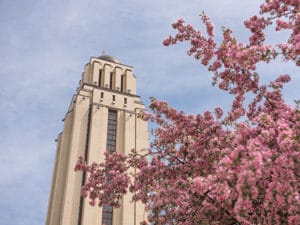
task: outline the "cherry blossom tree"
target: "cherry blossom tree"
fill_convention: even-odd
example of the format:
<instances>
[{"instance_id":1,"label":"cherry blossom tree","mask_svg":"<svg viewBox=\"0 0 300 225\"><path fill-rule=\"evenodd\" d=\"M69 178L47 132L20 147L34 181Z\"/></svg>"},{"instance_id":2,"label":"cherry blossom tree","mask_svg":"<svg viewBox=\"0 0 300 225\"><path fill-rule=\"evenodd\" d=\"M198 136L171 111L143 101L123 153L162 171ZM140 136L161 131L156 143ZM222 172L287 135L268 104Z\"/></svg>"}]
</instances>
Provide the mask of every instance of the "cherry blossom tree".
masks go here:
<instances>
[{"instance_id":1,"label":"cherry blossom tree","mask_svg":"<svg viewBox=\"0 0 300 225\"><path fill-rule=\"evenodd\" d=\"M268 84L262 84L256 68L258 63L267 63L278 58L293 62L296 66L300 66L300 0L266 0L260 7L259 15L255 15L244 22L245 27L251 32L248 43L239 42L230 29L224 28L222 40L219 44L215 38L214 27L207 15L200 15L202 23L207 27L205 32L196 29L180 19L171 26L178 32L164 40L163 44L167 46L182 42L189 42L190 47L187 54L193 56L213 74L213 84L234 96L231 109L225 114L221 108L195 115L182 113L171 107L165 102L152 99L150 107L151 113L145 112L140 115L142 119L154 122L158 125L150 150L134 150L128 155L123 155L117 152L107 154L105 163L87 165L84 159L80 158L75 169L87 172L90 176L82 189L82 195L89 198L92 205L109 204L114 207L119 207L119 201L126 192L133 192L133 201L140 201L144 203L149 212L147 223L160 225L171 224L181 225L202 224L300 224L300 113L299 102L292 106L286 103L282 95L282 87L291 80L289 74L276 74L274 80ZM289 37L285 42L267 45L265 35L266 28L274 28L274 35L283 30L289 31ZM134 176L128 172L131 167L137 168L137 172Z\"/></svg>"}]
</instances>

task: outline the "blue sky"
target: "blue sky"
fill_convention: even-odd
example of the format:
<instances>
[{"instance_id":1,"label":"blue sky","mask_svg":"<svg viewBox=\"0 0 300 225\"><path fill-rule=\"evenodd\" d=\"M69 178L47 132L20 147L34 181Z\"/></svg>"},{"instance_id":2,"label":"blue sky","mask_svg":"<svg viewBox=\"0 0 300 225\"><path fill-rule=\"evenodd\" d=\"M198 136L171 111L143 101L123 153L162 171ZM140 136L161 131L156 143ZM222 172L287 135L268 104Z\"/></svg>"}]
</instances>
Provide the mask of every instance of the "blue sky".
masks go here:
<instances>
[{"instance_id":1,"label":"blue sky","mask_svg":"<svg viewBox=\"0 0 300 225\"><path fill-rule=\"evenodd\" d=\"M62 121L72 96L78 84L84 64L88 62L90 56L99 56L103 50L119 59L122 63L133 66L137 77L138 93L147 105L150 96L166 100L172 105L186 112L200 112L218 105L228 107L231 99L222 92L210 86L210 76L198 62L186 55L187 45L179 45L166 48L161 43L163 39L173 32L170 24L180 18L184 18L188 23L199 24L199 13L205 11L216 25L217 34L221 35L221 26L231 27L238 38L246 41L247 33L242 26L242 21L256 12L259 1L221 0L142 0L74 0L70 1L60 0L0 0L0 7L0 80L2 85L0 111L0 225L37 225L45 223L45 219L55 154L56 145L55 140L57 135L62 129ZM259 68L266 81L274 75L289 72L294 80L284 90L287 101L299 98L299 70L291 64L274 63ZM271 36L273 41L278 37Z\"/></svg>"}]
</instances>

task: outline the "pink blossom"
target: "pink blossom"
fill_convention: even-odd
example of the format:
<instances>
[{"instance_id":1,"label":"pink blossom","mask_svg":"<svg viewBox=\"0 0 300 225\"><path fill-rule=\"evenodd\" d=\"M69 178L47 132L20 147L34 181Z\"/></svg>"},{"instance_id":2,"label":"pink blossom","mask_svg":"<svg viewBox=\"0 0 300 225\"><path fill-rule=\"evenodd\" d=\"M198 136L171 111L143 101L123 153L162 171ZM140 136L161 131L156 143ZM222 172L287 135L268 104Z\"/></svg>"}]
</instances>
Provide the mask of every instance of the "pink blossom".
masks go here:
<instances>
[{"instance_id":1,"label":"pink blossom","mask_svg":"<svg viewBox=\"0 0 300 225\"><path fill-rule=\"evenodd\" d=\"M213 112L208 111L198 114L186 114L171 107L164 101L152 100L149 107L152 112L142 112L139 118L157 123L154 140L145 154L139 154L135 151L128 155L106 153L104 163L89 165L80 157L74 170L86 171L89 175L88 180L82 188L82 196L90 198L92 205L108 204L114 207L120 207L119 201L125 193L132 192L133 201L141 201L149 211L148 222L159 225L172 224L184 225L197 224L300 224L300 175L300 109L286 103L282 95L282 88L291 79L287 74L276 77L268 84L262 84L256 66L261 63L268 63L282 55L286 61L290 61L300 67L299 0L266 0L260 7L260 14L253 16L244 22L245 27L251 32L248 43L239 42L230 29L223 29L222 41L215 40L213 24L205 14L201 14L201 20L205 27L205 31L198 30L181 19L171 25L178 33L164 40L163 44L167 46L183 42L189 42L190 46L188 54L194 57L213 74L212 83L233 96L231 108L226 114L217 106ZM272 26L276 35L282 28L291 31L288 41L272 45L266 44L265 30ZM130 176L129 170L133 167L137 169L136 177Z\"/></svg>"}]
</instances>

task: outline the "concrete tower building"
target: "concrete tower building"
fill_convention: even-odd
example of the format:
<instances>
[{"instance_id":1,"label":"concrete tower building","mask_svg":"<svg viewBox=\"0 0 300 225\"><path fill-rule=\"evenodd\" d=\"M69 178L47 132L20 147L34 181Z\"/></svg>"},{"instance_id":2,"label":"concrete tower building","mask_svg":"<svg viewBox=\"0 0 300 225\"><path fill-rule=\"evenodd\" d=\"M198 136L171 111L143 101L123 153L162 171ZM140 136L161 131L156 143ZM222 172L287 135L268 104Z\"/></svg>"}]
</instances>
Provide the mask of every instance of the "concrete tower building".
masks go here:
<instances>
[{"instance_id":1,"label":"concrete tower building","mask_svg":"<svg viewBox=\"0 0 300 225\"><path fill-rule=\"evenodd\" d=\"M136 116L145 107L136 93L136 79L131 66L124 65L111 56L104 55L97 58L92 56L90 61L85 65L81 80L64 119L64 126L63 131L58 135L57 142L57 148L55 164L47 216L46 225L137 225L146 218L145 207L139 203L132 203L130 194L123 197L120 209L113 209L109 206L105 206L101 208L89 206L89 199L84 199L80 196L81 188L85 178L81 172L74 172L74 168L79 156L84 156L87 160L89 164L93 162L100 162L104 160L104 151L119 151L126 154L133 149L139 150L148 147L148 140L147 123Z\"/></svg>"}]
</instances>

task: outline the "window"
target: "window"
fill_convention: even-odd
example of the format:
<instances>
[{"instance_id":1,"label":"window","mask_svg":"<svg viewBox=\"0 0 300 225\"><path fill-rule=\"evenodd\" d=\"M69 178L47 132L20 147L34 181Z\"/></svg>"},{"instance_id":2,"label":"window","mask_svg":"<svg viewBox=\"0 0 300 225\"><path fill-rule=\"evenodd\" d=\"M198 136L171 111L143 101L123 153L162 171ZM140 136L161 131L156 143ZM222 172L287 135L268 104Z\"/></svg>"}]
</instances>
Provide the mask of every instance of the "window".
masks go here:
<instances>
[{"instance_id":1,"label":"window","mask_svg":"<svg viewBox=\"0 0 300 225\"><path fill-rule=\"evenodd\" d=\"M115 101L116 97L115 99L115 95L112 95L112 101Z\"/></svg>"},{"instance_id":2,"label":"window","mask_svg":"<svg viewBox=\"0 0 300 225\"><path fill-rule=\"evenodd\" d=\"M121 77L121 92L124 92L124 87L125 81L124 83L125 79L125 77L123 74Z\"/></svg>"},{"instance_id":3,"label":"window","mask_svg":"<svg viewBox=\"0 0 300 225\"><path fill-rule=\"evenodd\" d=\"M100 96L102 100L104 97L104 92L101 92L101 96Z\"/></svg>"},{"instance_id":4,"label":"window","mask_svg":"<svg viewBox=\"0 0 300 225\"><path fill-rule=\"evenodd\" d=\"M101 88L102 84L102 71L100 68L99 73L99 77L98 86L100 86Z\"/></svg>"},{"instance_id":5,"label":"window","mask_svg":"<svg viewBox=\"0 0 300 225\"><path fill-rule=\"evenodd\" d=\"M112 225L113 210L111 206L105 205L103 206L102 215L102 224L108 225Z\"/></svg>"},{"instance_id":6,"label":"window","mask_svg":"<svg viewBox=\"0 0 300 225\"><path fill-rule=\"evenodd\" d=\"M124 105L127 105L127 98L124 98Z\"/></svg>"},{"instance_id":7,"label":"window","mask_svg":"<svg viewBox=\"0 0 300 225\"><path fill-rule=\"evenodd\" d=\"M113 72L111 72L110 75L110 81L109 88L112 89L113 89Z\"/></svg>"},{"instance_id":8,"label":"window","mask_svg":"<svg viewBox=\"0 0 300 225\"><path fill-rule=\"evenodd\" d=\"M116 151L116 143L117 123L117 112L118 111L109 109L108 114L107 131L106 150L112 152ZM112 225L113 217L113 211L112 207L107 205L103 205L102 210L102 224L108 225ZM109 176L107 176L107 182L111 181L110 180ZM114 94L113 96L113 100L115 98Z\"/></svg>"}]
</instances>

